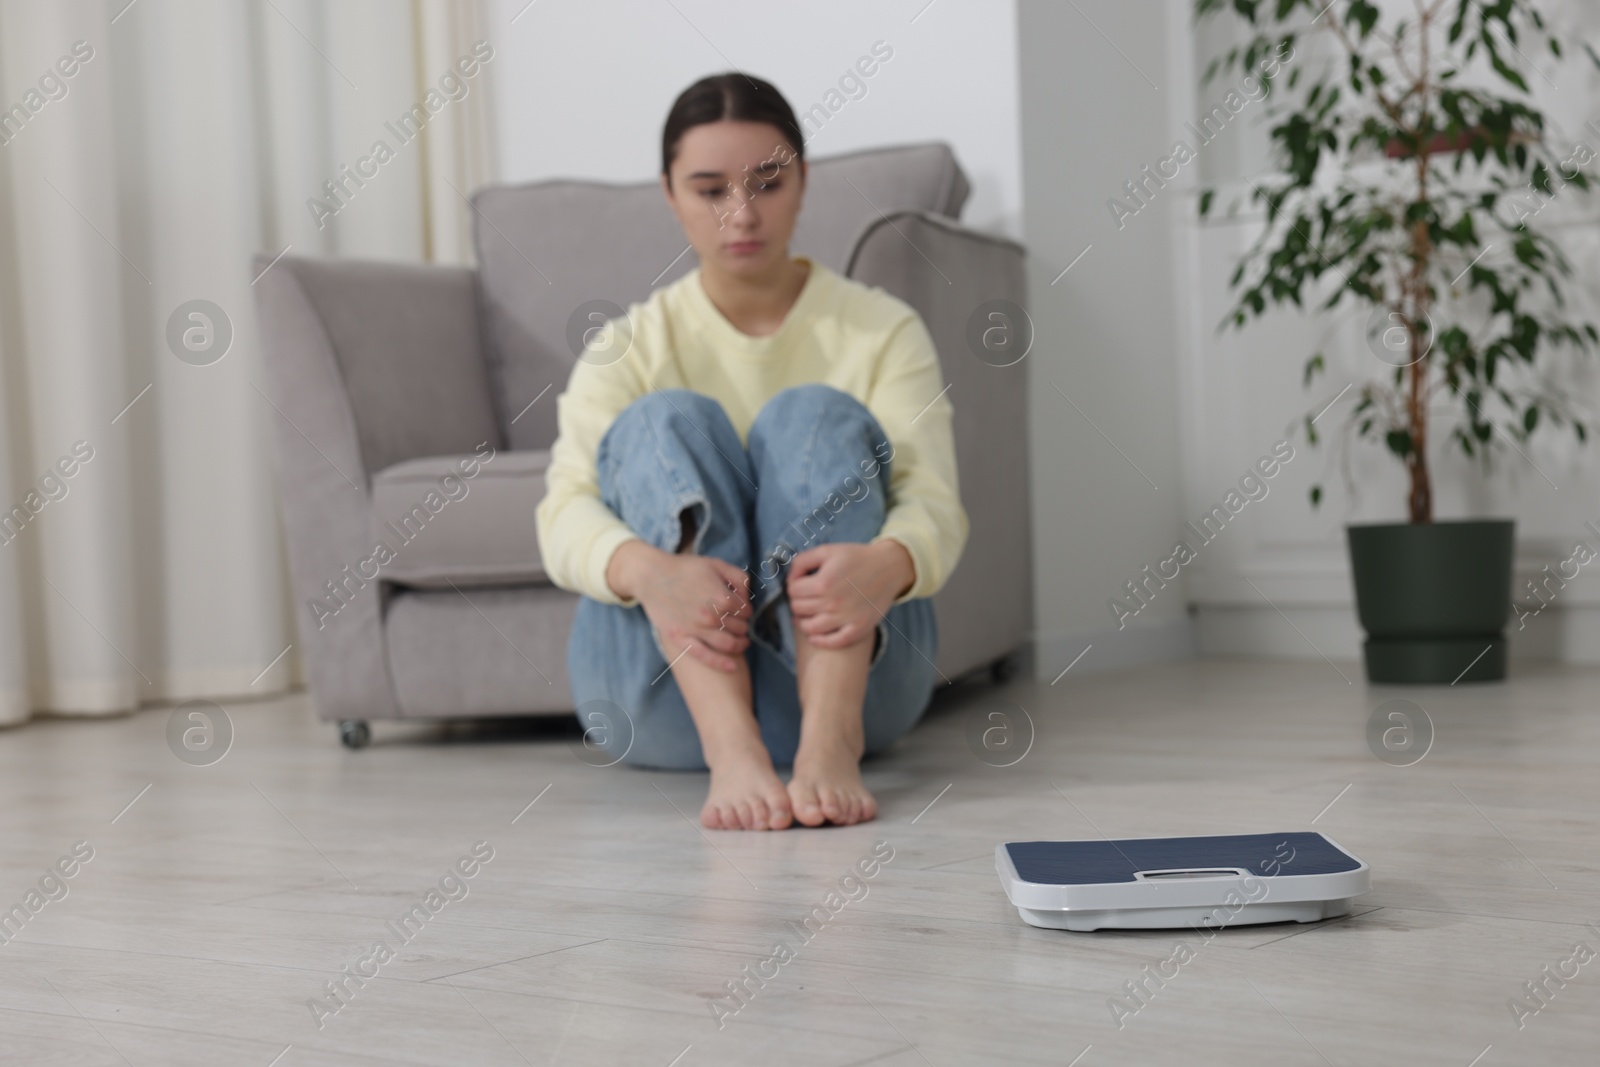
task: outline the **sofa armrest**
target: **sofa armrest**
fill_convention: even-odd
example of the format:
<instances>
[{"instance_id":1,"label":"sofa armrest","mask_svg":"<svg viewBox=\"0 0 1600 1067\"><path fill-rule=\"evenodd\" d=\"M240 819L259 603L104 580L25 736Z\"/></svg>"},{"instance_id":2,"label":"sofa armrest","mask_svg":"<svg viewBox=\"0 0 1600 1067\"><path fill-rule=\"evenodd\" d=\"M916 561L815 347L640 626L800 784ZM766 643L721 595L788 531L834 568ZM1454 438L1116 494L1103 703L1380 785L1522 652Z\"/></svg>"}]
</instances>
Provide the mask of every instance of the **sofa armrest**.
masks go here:
<instances>
[{"instance_id":1,"label":"sofa armrest","mask_svg":"<svg viewBox=\"0 0 1600 1067\"><path fill-rule=\"evenodd\" d=\"M295 300L325 343L353 425L361 461L369 473L418 457L471 453L482 442L501 449L504 437L495 412L480 329L476 274L471 269L444 266L285 257L260 278L256 289ZM264 315L263 330L269 341L278 324ZM304 399L291 391L281 402L298 406Z\"/></svg>"},{"instance_id":2,"label":"sofa armrest","mask_svg":"<svg viewBox=\"0 0 1600 1067\"><path fill-rule=\"evenodd\" d=\"M371 554L371 476L374 471L417 456L472 452L482 441L499 448L502 436L492 411L478 327L474 275L466 269L418 266L257 256L254 262L264 381L256 385L270 406L297 628L314 704L323 719L389 718L397 714L385 653L381 584L360 574L359 563Z\"/></svg>"},{"instance_id":3,"label":"sofa armrest","mask_svg":"<svg viewBox=\"0 0 1600 1067\"><path fill-rule=\"evenodd\" d=\"M974 351L975 340L1001 321L991 317L995 300L1026 308L1025 249L1014 241L972 230L942 216L926 212L893 212L868 224L858 239L845 273L863 284L878 286L917 309L936 344L954 412L954 431L961 498L971 526L962 559L934 600L939 622L938 667L951 677L1005 656L1025 643L1033 631L1030 483L1028 456L1028 361L1024 356L1033 334L1027 321L1008 321L1017 355L998 357L988 350Z\"/></svg>"}]
</instances>

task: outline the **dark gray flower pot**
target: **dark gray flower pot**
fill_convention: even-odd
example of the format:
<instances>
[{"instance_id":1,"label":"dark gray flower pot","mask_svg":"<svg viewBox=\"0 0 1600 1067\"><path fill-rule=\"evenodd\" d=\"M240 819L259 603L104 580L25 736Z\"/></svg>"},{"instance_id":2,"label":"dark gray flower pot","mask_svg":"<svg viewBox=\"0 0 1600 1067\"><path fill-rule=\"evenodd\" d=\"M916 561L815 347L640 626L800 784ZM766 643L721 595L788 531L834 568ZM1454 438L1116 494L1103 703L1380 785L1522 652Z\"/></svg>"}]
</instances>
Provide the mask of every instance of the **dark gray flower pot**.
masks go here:
<instances>
[{"instance_id":1,"label":"dark gray flower pot","mask_svg":"<svg viewBox=\"0 0 1600 1067\"><path fill-rule=\"evenodd\" d=\"M1510 614L1514 533L1513 520L1446 521L1442 522L1353 525L1346 527L1359 620L1368 635L1363 649L1367 676L1370 682L1424 684L1502 680L1506 675L1506 639L1503 632Z\"/></svg>"}]
</instances>

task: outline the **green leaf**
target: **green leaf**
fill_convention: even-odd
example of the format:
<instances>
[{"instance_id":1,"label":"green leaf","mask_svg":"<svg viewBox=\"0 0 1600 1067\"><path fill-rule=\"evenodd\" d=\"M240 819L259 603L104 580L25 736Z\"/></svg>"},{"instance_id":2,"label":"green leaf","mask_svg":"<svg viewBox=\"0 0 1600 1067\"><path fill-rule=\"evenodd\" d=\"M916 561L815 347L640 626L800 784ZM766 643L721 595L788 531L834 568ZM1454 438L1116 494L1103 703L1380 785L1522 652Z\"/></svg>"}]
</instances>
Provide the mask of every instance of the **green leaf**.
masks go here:
<instances>
[{"instance_id":1,"label":"green leaf","mask_svg":"<svg viewBox=\"0 0 1600 1067\"><path fill-rule=\"evenodd\" d=\"M1469 408L1457 425L1430 421L1468 456L1487 463L1502 433L1522 440L1544 422L1586 440L1589 427L1566 414L1568 389L1545 400L1547 354L1567 344L1585 353L1600 349L1600 327L1566 318L1564 291L1579 278L1541 210L1556 198L1580 211L1578 196L1600 187L1600 179L1570 164L1528 90L1528 69L1546 46L1557 62L1581 48L1600 69L1600 45L1546 31L1532 0L1425 0L1434 32L1429 71L1420 86L1389 56L1396 47L1414 57L1423 35L1407 4L1372 0L1338 0L1320 27L1336 22L1349 49L1332 40L1333 64L1289 63L1286 76L1271 79L1266 111L1271 159L1249 200L1266 218L1248 250L1235 260L1226 325L1243 327L1278 309L1341 311L1356 300L1370 306L1428 308L1434 345L1425 370L1428 389ZM1246 26L1219 54L1219 70L1246 69L1310 30L1328 0L1194 0L1196 13L1228 14ZM1410 371L1397 367L1361 389L1359 405L1336 433L1362 437L1405 462L1427 452L1431 441L1386 415L1408 396ZM1303 359L1303 386L1310 389L1328 370L1323 352ZM1492 422L1475 405L1487 397L1505 403ZM1201 217L1221 208L1213 190L1202 188ZM1318 428L1307 414L1305 439L1316 445ZM1423 288L1401 293L1401 280L1413 276ZM1493 77L1481 79L1473 58L1482 58ZM1439 140L1460 148L1430 153Z\"/></svg>"},{"instance_id":2,"label":"green leaf","mask_svg":"<svg viewBox=\"0 0 1600 1067\"><path fill-rule=\"evenodd\" d=\"M1314 375L1325 370L1324 354L1316 353L1305 363L1303 385L1308 387Z\"/></svg>"},{"instance_id":3,"label":"green leaf","mask_svg":"<svg viewBox=\"0 0 1600 1067\"><path fill-rule=\"evenodd\" d=\"M1322 499L1323 493L1322 489L1320 485L1312 485L1309 492L1311 506L1315 508L1320 505Z\"/></svg>"}]
</instances>

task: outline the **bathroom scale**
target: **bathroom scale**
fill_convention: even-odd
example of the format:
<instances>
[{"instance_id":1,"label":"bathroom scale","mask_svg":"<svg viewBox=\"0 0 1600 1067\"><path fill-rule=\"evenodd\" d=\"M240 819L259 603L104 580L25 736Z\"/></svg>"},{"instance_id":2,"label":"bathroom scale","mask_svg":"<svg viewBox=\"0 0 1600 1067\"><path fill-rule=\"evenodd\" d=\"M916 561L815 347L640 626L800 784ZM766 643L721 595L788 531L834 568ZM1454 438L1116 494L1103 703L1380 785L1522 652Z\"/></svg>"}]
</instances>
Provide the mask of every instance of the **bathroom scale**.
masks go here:
<instances>
[{"instance_id":1,"label":"bathroom scale","mask_svg":"<svg viewBox=\"0 0 1600 1067\"><path fill-rule=\"evenodd\" d=\"M1106 928L1149 929L1188 927L1210 928L1287 921L1307 923L1348 914L1356 897L1370 891L1370 867L1320 832L1295 832L1216 836L1010 842L996 846L996 868L1007 896L1025 922L1040 927L1085 932Z\"/></svg>"}]
</instances>

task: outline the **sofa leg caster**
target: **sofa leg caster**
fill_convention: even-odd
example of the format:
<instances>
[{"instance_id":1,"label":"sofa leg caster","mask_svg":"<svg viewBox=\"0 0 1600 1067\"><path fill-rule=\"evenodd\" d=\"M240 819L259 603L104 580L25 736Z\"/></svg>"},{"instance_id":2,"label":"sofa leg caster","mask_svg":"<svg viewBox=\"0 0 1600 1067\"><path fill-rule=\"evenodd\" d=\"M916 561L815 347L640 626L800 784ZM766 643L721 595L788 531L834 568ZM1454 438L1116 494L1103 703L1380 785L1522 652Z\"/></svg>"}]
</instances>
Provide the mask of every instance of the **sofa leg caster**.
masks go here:
<instances>
[{"instance_id":1,"label":"sofa leg caster","mask_svg":"<svg viewBox=\"0 0 1600 1067\"><path fill-rule=\"evenodd\" d=\"M996 684L1002 685L1008 683L1017 675L1017 658L1015 654L1008 654L997 659L990 664L989 671L991 680Z\"/></svg>"},{"instance_id":2,"label":"sofa leg caster","mask_svg":"<svg viewBox=\"0 0 1600 1067\"><path fill-rule=\"evenodd\" d=\"M341 720L338 724L340 739L343 745L349 749L356 750L366 747L370 740L371 734L369 724L363 720Z\"/></svg>"}]
</instances>

